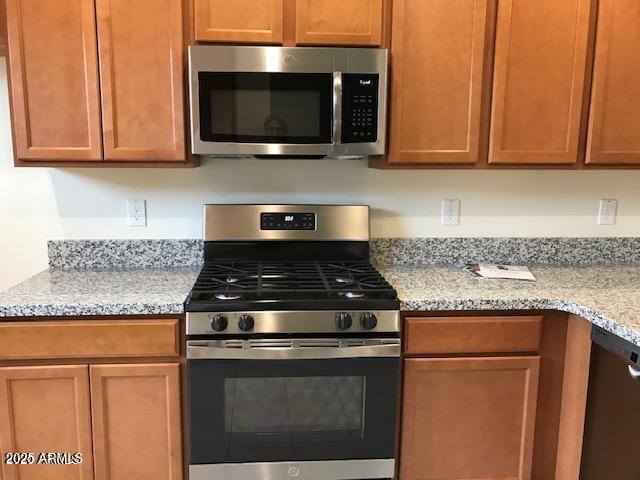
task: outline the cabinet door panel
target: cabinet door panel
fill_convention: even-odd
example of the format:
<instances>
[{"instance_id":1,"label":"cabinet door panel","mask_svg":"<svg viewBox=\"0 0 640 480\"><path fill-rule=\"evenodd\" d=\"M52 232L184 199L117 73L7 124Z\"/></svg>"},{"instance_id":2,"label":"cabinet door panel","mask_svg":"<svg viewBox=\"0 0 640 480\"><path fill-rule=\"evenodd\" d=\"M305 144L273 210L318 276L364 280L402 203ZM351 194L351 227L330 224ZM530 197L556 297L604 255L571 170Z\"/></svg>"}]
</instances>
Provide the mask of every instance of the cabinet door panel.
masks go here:
<instances>
[{"instance_id":1,"label":"cabinet door panel","mask_svg":"<svg viewBox=\"0 0 640 480\"><path fill-rule=\"evenodd\" d=\"M598 27L595 58L588 146L587 151L587 163L602 163L635 164L640 163L640 107L640 82L637 75L640 70L640 3L636 0L602 0L599 4Z\"/></svg>"},{"instance_id":2,"label":"cabinet door panel","mask_svg":"<svg viewBox=\"0 0 640 480\"><path fill-rule=\"evenodd\" d=\"M13 133L17 158L21 160L101 160L102 156L95 16L93 0L6 0L9 47L10 91L13 121Z\"/></svg>"},{"instance_id":3,"label":"cabinet door panel","mask_svg":"<svg viewBox=\"0 0 640 480\"><path fill-rule=\"evenodd\" d=\"M195 0L195 41L204 41L236 43L283 44L283 0Z\"/></svg>"},{"instance_id":4,"label":"cabinet door panel","mask_svg":"<svg viewBox=\"0 0 640 480\"><path fill-rule=\"evenodd\" d=\"M6 56L7 52L7 42L6 21L7 21L6 17L5 0L0 0L0 56ZM2 478L0 475L0 479Z\"/></svg>"},{"instance_id":5,"label":"cabinet door panel","mask_svg":"<svg viewBox=\"0 0 640 480\"><path fill-rule=\"evenodd\" d=\"M75 465L49 465L43 464L21 465L7 465L2 462L3 480L92 480L93 476L88 366L35 366L33 367L0 367L0 434L2 453L9 452L53 452L82 453L82 463Z\"/></svg>"},{"instance_id":6,"label":"cabinet door panel","mask_svg":"<svg viewBox=\"0 0 640 480\"><path fill-rule=\"evenodd\" d=\"M492 120L489 163L536 164L570 164L578 161L581 121L584 97L588 37L590 26L591 0L546 0L528 1L500 0L498 10L495 57Z\"/></svg>"},{"instance_id":7,"label":"cabinet door panel","mask_svg":"<svg viewBox=\"0 0 640 480\"><path fill-rule=\"evenodd\" d=\"M488 0L395 0L393 8L393 35L391 57L393 74L391 127L389 163L476 163L479 155L481 115L481 102L484 80L484 58L487 42Z\"/></svg>"},{"instance_id":8,"label":"cabinet door panel","mask_svg":"<svg viewBox=\"0 0 640 480\"><path fill-rule=\"evenodd\" d=\"M181 480L182 474L179 366L175 364L147 364L143 365L96 365L90 367L92 411L96 480Z\"/></svg>"},{"instance_id":9,"label":"cabinet door panel","mask_svg":"<svg viewBox=\"0 0 640 480\"><path fill-rule=\"evenodd\" d=\"M377 46L382 43L383 0L296 0L296 44L301 45L366 45Z\"/></svg>"},{"instance_id":10,"label":"cabinet door panel","mask_svg":"<svg viewBox=\"0 0 640 480\"><path fill-rule=\"evenodd\" d=\"M405 360L402 440L400 466L400 480L431 480L454 479L476 480L497 479L529 480L531 476L534 431L539 365L539 357L488 357L484 358L449 358Z\"/></svg>"},{"instance_id":11,"label":"cabinet door panel","mask_svg":"<svg viewBox=\"0 0 640 480\"><path fill-rule=\"evenodd\" d=\"M97 0L98 40L100 55L100 75L101 81L105 160L166 161L185 161L185 153L182 10L181 0Z\"/></svg>"}]
</instances>

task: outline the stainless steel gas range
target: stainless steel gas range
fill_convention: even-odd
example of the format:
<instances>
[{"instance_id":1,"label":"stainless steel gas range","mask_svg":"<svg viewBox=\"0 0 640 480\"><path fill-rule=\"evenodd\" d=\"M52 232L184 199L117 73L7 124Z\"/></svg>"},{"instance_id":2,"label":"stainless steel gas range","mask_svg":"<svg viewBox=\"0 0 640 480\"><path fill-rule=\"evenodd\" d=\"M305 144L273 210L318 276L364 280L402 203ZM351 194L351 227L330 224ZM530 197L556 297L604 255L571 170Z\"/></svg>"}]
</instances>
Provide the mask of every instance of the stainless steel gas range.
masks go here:
<instances>
[{"instance_id":1,"label":"stainless steel gas range","mask_svg":"<svg viewBox=\"0 0 640 480\"><path fill-rule=\"evenodd\" d=\"M369 207L363 206L259 205L205 205L205 264L187 302L187 346L190 470L190 480L275 480L279 479L334 480L387 479L394 478L397 412L400 372L399 306L396 293L369 262Z\"/></svg>"}]
</instances>

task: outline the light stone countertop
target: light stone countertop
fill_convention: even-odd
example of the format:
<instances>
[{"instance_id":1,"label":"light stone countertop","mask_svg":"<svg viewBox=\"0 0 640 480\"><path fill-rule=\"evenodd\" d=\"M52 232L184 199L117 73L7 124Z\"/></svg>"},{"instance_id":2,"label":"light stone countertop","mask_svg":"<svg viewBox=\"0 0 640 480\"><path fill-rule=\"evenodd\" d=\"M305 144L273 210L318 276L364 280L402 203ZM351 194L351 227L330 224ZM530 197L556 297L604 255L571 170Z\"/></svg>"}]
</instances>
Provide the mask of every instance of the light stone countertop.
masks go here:
<instances>
[{"instance_id":1,"label":"light stone countertop","mask_svg":"<svg viewBox=\"0 0 640 480\"><path fill-rule=\"evenodd\" d=\"M45 271L12 288L0 293L0 317L31 316L132 315L149 315L180 314L184 313L184 303L197 278L200 267L188 268L154 268L89 270L85 269L53 269Z\"/></svg>"},{"instance_id":2,"label":"light stone countertop","mask_svg":"<svg viewBox=\"0 0 640 480\"><path fill-rule=\"evenodd\" d=\"M560 310L578 315L640 346L640 266L548 267L531 267L537 282L479 279L453 267L413 266L379 266L379 270L397 290L403 311L498 310ZM198 275L200 267L178 268L161 268L113 269L54 269L43 272L8 290L0 293L0 317L22 317L138 315L183 314L184 303Z\"/></svg>"},{"instance_id":3,"label":"light stone countertop","mask_svg":"<svg viewBox=\"0 0 640 480\"><path fill-rule=\"evenodd\" d=\"M496 280L476 278L461 270L450 267L399 266L379 266L380 270L390 284L397 289L403 311L491 310L560 310L578 315L635 344L640 346L640 266L558 267L530 267L538 281L532 282L512 280Z\"/></svg>"}]
</instances>

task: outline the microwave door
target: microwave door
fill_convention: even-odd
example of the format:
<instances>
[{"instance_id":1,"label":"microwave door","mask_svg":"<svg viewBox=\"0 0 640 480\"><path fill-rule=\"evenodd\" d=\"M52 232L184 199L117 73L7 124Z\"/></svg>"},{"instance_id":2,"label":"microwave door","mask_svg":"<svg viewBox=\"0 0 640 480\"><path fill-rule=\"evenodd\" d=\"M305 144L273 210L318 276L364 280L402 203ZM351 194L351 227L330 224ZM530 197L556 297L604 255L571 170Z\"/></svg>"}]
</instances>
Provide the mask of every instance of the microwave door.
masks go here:
<instances>
[{"instance_id":1,"label":"microwave door","mask_svg":"<svg viewBox=\"0 0 640 480\"><path fill-rule=\"evenodd\" d=\"M220 154L275 155L326 155L331 152L334 135L334 73L204 72L197 73L199 96L199 130L193 142L199 153Z\"/></svg>"}]
</instances>

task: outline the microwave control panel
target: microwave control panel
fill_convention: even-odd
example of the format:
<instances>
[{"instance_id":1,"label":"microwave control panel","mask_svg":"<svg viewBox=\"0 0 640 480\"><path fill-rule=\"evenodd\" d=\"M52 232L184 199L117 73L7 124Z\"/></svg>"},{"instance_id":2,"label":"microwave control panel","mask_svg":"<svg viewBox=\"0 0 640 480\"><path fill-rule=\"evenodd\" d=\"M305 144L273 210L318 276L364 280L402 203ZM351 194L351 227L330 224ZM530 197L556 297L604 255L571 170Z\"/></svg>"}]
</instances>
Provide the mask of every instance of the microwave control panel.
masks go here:
<instances>
[{"instance_id":1,"label":"microwave control panel","mask_svg":"<svg viewBox=\"0 0 640 480\"><path fill-rule=\"evenodd\" d=\"M350 74L346 73L342 75L342 97L343 101L342 124L342 143L368 143L377 141L378 123L378 96L379 74Z\"/></svg>"}]
</instances>

